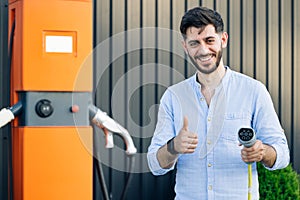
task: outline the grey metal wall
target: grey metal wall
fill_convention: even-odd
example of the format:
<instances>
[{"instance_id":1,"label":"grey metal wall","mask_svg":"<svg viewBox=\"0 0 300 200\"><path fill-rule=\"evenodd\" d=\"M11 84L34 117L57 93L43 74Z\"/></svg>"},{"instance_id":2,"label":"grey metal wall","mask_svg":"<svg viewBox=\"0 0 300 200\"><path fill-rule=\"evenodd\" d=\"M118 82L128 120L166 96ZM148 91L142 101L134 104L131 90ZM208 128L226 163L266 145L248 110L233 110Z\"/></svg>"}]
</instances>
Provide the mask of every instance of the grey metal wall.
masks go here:
<instances>
[{"instance_id":1,"label":"grey metal wall","mask_svg":"<svg viewBox=\"0 0 300 200\"><path fill-rule=\"evenodd\" d=\"M135 173L129 191L129 199L169 199L173 197L174 172L161 177L154 177L147 171L145 155L152 136L156 121L157 106L160 98L167 86L179 81L195 72L194 68L188 62L182 50L178 35L179 25L181 17L186 10L195 6L201 5L216 9L220 12L224 19L226 30L229 34L229 45L224 55L225 63L235 70L242 72L263 82L271 94L275 107L286 133L291 151L291 160L295 169L300 172L300 108L300 92L299 88L300 82L300 13L300 0L157 0L95 0L95 39L94 43L98 53L94 53L95 59L96 83L97 89L95 98L98 106L116 119L127 128L133 136L138 149L138 157L136 170L144 173ZM108 159L109 164L104 164L106 179L111 193L117 199L124 185L125 174L112 163L122 161L118 164L126 166L128 162L117 153L112 150L102 149L100 154ZM124 148L122 141L118 137L116 143L118 147ZM98 191L94 198L101 198Z\"/></svg>"}]
</instances>

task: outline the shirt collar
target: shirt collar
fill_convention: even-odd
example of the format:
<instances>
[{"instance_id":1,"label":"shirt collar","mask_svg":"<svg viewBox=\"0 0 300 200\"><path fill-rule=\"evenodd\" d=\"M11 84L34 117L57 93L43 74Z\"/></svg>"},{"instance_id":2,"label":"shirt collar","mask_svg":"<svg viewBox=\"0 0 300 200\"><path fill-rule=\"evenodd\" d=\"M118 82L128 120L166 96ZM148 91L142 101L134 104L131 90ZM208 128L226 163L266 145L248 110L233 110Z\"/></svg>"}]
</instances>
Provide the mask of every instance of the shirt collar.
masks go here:
<instances>
[{"instance_id":1,"label":"shirt collar","mask_svg":"<svg viewBox=\"0 0 300 200\"><path fill-rule=\"evenodd\" d=\"M227 84L230 78L232 71L228 66L225 66L226 71L224 76L221 81L221 84L215 89L218 90L219 90L219 87L220 89L222 84L222 87L225 87ZM197 80L197 71L191 78L191 83L194 88L198 88L201 89L201 85Z\"/></svg>"}]
</instances>

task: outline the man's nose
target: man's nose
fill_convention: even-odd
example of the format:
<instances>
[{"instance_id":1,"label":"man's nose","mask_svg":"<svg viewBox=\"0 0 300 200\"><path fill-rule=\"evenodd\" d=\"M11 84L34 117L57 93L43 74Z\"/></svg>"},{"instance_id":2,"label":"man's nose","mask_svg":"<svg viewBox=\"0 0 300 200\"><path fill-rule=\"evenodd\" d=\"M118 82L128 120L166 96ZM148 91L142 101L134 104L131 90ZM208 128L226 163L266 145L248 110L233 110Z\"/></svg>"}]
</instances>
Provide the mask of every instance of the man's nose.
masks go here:
<instances>
[{"instance_id":1,"label":"man's nose","mask_svg":"<svg viewBox=\"0 0 300 200\"><path fill-rule=\"evenodd\" d=\"M207 45L204 43L200 43L199 48L197 52L197 54L204 55L208 54L209 53L209 49Z\"/></svg>"}]
</instances>

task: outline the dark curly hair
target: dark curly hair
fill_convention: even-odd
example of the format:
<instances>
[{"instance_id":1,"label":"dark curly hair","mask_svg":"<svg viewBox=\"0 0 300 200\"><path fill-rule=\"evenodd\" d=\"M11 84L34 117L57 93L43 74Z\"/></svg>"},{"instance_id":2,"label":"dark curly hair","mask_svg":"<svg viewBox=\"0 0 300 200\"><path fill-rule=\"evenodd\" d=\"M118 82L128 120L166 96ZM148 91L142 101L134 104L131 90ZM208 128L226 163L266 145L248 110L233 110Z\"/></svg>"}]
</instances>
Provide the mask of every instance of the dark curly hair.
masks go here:
<instances>
[{"instance_id":1,"label":"dark curly hair","mask_svg":"<svg viewBox=\"0 0 300 200\"><path fill-rule=\"evenodd\" d=\"M189 27L193 27L200 28L204 27L210 24L214 26L217 33L223 32L224 28L224 24L221 15L217 12L211 9L204 7L196 7L187 11L182 18L180 26L180 31L185 40L186 38L186 32Z\"/></svg>"}]
</instances>

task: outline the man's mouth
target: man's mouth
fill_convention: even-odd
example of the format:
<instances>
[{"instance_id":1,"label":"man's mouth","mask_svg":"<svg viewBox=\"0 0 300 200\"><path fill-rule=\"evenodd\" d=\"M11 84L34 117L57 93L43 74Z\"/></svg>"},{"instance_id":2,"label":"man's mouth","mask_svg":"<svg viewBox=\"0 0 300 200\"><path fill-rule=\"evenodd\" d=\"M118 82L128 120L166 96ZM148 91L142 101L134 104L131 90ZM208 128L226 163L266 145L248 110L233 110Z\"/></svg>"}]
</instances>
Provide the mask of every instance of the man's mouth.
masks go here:
<instances>
[{"instance_id":1,"label":"man's mouth","mask_svg":"<svg viewBox=\"0 0 300 200\"><path fill-rule=\"evenodd\" d=\"M209 55L201 56L203 55L199 56L195 56L195 59L197 59L201 61L201 62L205 62L210 60L213 56L212 54L207 54Z\"/></svg>"}]
</instances>

